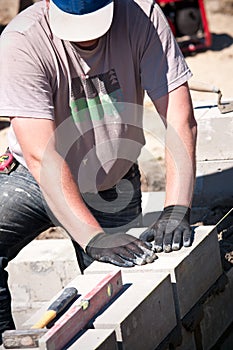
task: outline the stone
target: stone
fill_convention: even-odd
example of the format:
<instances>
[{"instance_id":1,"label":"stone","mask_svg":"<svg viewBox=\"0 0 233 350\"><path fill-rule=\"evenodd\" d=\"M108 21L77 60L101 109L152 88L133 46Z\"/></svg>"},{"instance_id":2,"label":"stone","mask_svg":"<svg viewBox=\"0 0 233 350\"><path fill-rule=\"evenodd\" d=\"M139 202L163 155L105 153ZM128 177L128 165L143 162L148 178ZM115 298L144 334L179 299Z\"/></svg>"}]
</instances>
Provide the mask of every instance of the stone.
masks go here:
<instances>
[{"instance_id":1,"label":"stone","mask_svg":"<svg viewBox=\"0 0 233 350\"><path fill-rule=\"evenodd\" d=\"M92 350L118 350L116 341L115 332L113 329L88 329L81 337L70 346L69 345L69 350L85 349Z\"/></svg>"}]
</instances>

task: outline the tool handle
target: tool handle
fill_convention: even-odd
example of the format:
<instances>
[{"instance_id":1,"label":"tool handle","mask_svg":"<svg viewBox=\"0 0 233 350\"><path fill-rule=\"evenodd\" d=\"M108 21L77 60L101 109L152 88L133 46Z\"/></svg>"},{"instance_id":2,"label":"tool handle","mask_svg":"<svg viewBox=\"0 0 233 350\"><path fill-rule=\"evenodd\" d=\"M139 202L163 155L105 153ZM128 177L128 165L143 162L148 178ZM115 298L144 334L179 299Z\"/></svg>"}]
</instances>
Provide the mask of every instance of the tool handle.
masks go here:
<instances>
[{"instance_id":1,"label":"tool handle","mask_svg":"<svg viewBox=\"0 0 233 350\"><path fill-rule=\"evenodd\" d=\"M45 313L42 317L37 323L32 326L33 329L38 328L44 328L51 321L61 312L65 309L65 308L76 296L78 292L76 288L74 287L68 287L70 288L65 288L61 295L50 305Z\"/></svg>"},{"instance_id":2,"label":"tool handle","mask_svg":"<svg viewBox=\"0 0 233 350\"><path fill-rule=\"evenodd\" d=\"M53 310L47 310L40 320L31 327L33 329L41 329L43 328L56 317L57 313Z\"/></svg>"},{"instance_id":3,"label":"tool handle","mask_svg":"<svg viewBox=\"0 0 233 350\"><path fill-rule=\"evenodd\" d=\"M220 89L219 88L203 82L197 81L191 81L189 84L190 91L191 90L203 92L218 93L220 93Z\"/></svg>"}]
</instances>

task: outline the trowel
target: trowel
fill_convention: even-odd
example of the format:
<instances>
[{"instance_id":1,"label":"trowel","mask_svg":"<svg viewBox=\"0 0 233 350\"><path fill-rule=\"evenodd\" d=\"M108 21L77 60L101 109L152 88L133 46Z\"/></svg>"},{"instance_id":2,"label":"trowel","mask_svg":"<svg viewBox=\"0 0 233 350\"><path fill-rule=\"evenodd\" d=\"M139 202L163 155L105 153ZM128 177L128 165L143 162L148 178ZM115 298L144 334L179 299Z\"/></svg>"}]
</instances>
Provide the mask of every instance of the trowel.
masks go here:
<instances>
[{"instance_id":1,"label":"trowel","mask_svg":"<svg viewBox=\"0 0 233 350\"><path fill-rule=\"evenodd\" d=\"M190 90L203 92L216 93L218 94L218 100L217 104L219 109L222 114L232 112L233 110L233 101L224 102L220 101L222 100L222 94L221 90L217 87L201 82L195 81L193 81L189 83L189 86Z\"/></svg>"}]
</instances>

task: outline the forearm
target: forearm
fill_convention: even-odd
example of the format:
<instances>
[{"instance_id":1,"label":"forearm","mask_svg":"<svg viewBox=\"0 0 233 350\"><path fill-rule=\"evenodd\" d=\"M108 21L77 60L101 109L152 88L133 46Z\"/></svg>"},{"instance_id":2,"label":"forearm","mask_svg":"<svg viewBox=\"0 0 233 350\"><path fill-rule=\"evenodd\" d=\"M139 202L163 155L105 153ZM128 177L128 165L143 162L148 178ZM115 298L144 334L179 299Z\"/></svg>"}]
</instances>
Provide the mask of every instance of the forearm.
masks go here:
<instances>
[{"instance_id":1,"label":"forearm","mask_svg":"<svg viewBox=\"0 0 233 350\"><path fill-rule=\"evenodd\" d=\"M84 248L85 248L90 239L103 230L88 209L84 203L78 188L74 180L67 164L59 155L56 151L47 152L45 159L31 159L28 163L29 169L41 188L44 197L49 207L53 214L59 222L76 241Z\"/></svg>"},{"instance_id":2,"label":"forearm","mask_svg":"<svg viewBox=\"0 0 233 350\"><path fill-rule=\"evenodd\" d=\"M187 121L180 125L168 124L166 134L166 148L165 152L166 172L166 193L165 206L178 204L191 207L195 180L196 166L195 152L196 144L196 138L197 130L195 121L192 117Z\"/></svg>"},{"instance_id":3,"label":"forearm","mask_svg":"<svg viewBox=\"0 0 233 350\"><path fill-rule=\"evenodd\" d=\"M165 163L166 167L166 191L165 206L179 204L177 205L191 206L195 177L195 171L196 165L195 154L197 130L197 125L194 116L191 98L187 82L165 96L156 101L155 100L155 105L166 127Z\"/></svg>"}]
</instances>

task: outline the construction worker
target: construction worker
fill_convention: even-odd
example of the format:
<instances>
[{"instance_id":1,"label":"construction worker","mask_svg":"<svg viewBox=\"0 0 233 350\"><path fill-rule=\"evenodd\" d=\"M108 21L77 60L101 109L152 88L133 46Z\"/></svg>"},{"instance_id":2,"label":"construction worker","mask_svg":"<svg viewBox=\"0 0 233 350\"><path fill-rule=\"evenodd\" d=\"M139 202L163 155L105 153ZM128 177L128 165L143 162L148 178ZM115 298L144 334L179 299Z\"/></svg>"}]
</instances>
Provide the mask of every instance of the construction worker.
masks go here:
<instances>
[{"instance_id":1,"label":"construction worker","mask_svg":"<svg viewBox=\"0 0 233 350\"><path fill-rule=\"evenodd\" d=\"M10 305L10 296L5 269L9 260L13 259L25 245L34 239L40 233L53 225L62 226L71 237L82 272L93 260L97 260L128 267L154 261L156 256L149 242L154 240L156 251L164 250L168 252L191 244L191 232L189 220L195 174L195 154L196 126L187 82L191 74L160 8L151 0L75 0L51 0L38 2L16 16L3 32L1 37L0 88L0 115L11 117L8 158L3 161L0 177L0 222L1 276L0 331L14 328ZM161 217L138 239L125 233L129 228L141 225L141 200L140 177L137 160L144 142L142 122L144 91L149 95L166 126L166 197Z\"/></svg>"}]
</instances>

